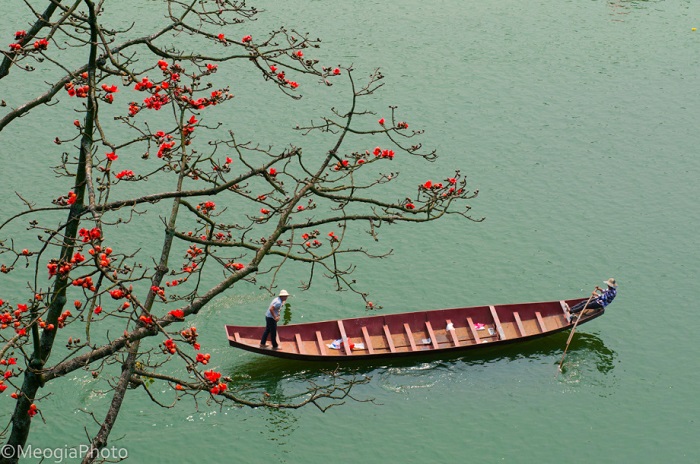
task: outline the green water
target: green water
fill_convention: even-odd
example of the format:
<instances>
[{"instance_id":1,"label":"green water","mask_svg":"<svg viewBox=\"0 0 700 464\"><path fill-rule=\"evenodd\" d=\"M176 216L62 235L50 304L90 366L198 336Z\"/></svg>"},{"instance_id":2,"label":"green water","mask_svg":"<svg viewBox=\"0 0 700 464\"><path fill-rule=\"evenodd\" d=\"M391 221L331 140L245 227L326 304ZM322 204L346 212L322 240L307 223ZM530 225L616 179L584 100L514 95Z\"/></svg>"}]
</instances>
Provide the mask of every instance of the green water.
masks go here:
<instances>
[{"instance_id":1,"label":"green water","mask_svg":"<svg viewBox=\"0 0 700 464\"><path fill-rule=\"evenodd\" d=\"M378 109L397 103L412 126L426 128L425 145L437 147L442 157L434 165L406 164L400 170L420 182L461 168L482 194L473 204L475 215L488 218L481 225L455 220L417 228L398 227L385 230L380 246L395 249L393 258L362 263L356 277L387 312L579 297L612 275L620 284L618 297L604 317L582 327L571 344L564 374L556 375L567 333L520 347L461 357L420 359L383 364L357 364L342 368L344 373L371 376L371 381L353 391L358 400L322 413L312 408L284 412L219 408L183 401L171 410L151 405L141 392L130 393L110 443L127 447L134 462L217 461L307 463L350 462L443 462L518 463L579 462L692 463L700 461L697 388L700 383L695 339L700 217L698 205L700 90L700 31L700 3L688 1L437 1L255 2L271 12L253 28L274 24L295 25L325 39L321 56L367 73L377 65L385 71L387 86L375 100ZM240 287L198 315L196 321L216 367L257 389L280 395L296 393L307 380L322 381L327 367L276 360L228 349L220 326L228 321L257 325L268 299L254 288ZM47 424L35 421L30 440L35 446L73 446L85 442L84 426L93 427L81 407L104 415L103 384L81 370L61 380L54 395L41 402ZM0 133L0 190L10 206L28 170L51 183L46 158L60 154L50 144L66 118L46 120L35 114L18 123L22 130L35 129L47 139L25 140L6 130ZM297 278L289 274L293 322L363 315L363 306L354 296L320 285L305 294L295 289ZM276 118L264 141L287 133L286 128L327 111L328 103L313 95L299 104L300 112L280 114L275 102L257 106L251 122L237 118L263 95L241 96L228 121L250 137L257 135L255 121ZM18 74L0 84L1 99L23 92L22 79L42 79ZM0 22L6 42L19 26L12 15L23 11L20 5ZM155 4L129 1L121 12L124 22ZM0 418L9 418L9 397L1 397ZM36 197L51 190L41 181L31 188ZM3 280L2 297L14 291Z\"/></svg>"}]
</instances>

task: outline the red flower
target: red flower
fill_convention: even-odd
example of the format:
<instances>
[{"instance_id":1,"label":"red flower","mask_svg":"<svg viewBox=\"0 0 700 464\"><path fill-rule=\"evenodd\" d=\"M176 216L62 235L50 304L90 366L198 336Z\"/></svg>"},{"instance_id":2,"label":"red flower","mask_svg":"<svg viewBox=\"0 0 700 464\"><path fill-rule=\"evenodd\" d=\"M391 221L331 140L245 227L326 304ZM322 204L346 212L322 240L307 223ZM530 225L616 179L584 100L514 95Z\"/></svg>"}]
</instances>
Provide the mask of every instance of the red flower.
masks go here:
<instances>
[{"instance_id":1,"label":"red flower","mask_svg":"<svg viewBox=\"0 0 700 464\"><path fill-rule=\"evenodd\" d=\"M404 122L400 122L397 124L397 128L400 129L407 129L408 127L408 123Z\"/></svg>"},{"instance_id":2,"label":"red flower","mask_svg":"<svg viewBox=\"0 0 700 464\"><path fill-rule=\"evenodd\" d=\"M414 204L409 202L410 203L406 203L405 208L411 210L415 209L415 205Z\"/></svg>"},{"instance_id":3,"label":"red flower","mask_svg":"<svg viewBox=\"0 0 700 464\"><path fill-rule=\"evenodd\" d=\"M341 74L341 70L339 68L335 68L333 71L334 76L335 75L339 75Z\"/></svg>"},{"instance_id":4,"label":"red flower","mask_svg":"<svg viewBox=\"0 0 700 464\"><path fill-rule=\"evenodd\" d=\"M293 54L298 58L302 58L304 54L303 53L300 49Z\"/></svg>"},{"instance_id":5,"label":"red flower","mask_svg":"<svg viewBox=\"0 0 700 464\"><path fill-rule=\"evenodd\" d=\"M217 37L219 41L220 41L225 43L226 42L225 35L223 33L219 33Z\"/></svg>"},{"instance_id":6,"label":"red flower","mask_svg":"<svg viewBox=\"0 0 700 464\"><path fill-rule=\"evenodd\" d=\"M385 124L385 120L386 119L382 118L378 120L378 123L383 126Z\"/></svg>"},{"instance_id":7,"label":"red flower","mask_svg":"<svg viewBox=\"0 0 700 464\"><path fill-rule=\"evenodd\" d=\"M9 45L9 48L12 50L21 50L22 46L18 43L13 43Z\"/></svg>"},{"instance_id":8,"label":"red flower","mask_svg":"<svg viewBox=\"0 0 700 464\"><path fill-rule=\"evenodd\" d=\"M16 40L20 40L26 37L26 31L22 30L18 30L20 31L15 32L15 38Z\"/></svg>"},{"instance_id":9,"label":"red flower","mask_svg":"<svg viewBox=\"0 0 700 464\"><path fill-rule=\"evenodd\" d=\"M277 67L273 65L270 66L270 70L273 74L274 73L277 71Z\"/></svg>"},{"instance_id":10,"label":"red flower","mask_svg":"<svg viewBox=\"0 0 700 464\"><path fill-rule=\"evenodd\" d=\"M102 308L101 306L97 306L96 308L95 306L94 313L98 315L102 312Z\"/></svg>"},{"instance_id":11,"label":"red flower","mask_svg":"<svg viewBox=\"0 0 700 464\"><path fill-rule=\"evenodd\" d=\"M208 370L210 371L205 371L203 374L206 379L213 383L217 383L221 376L221 373L216 372L212 370Z\"/></svg>"},{"instance_id":12,"label":"red flower","mask_svg":"<svg viewBox=\"0 0 700 464\"><path fill-rule=\"evenodd\" d=\"M185 315L183 310L179 309L171 311L168 314L177 319L183 319Z\"/></svg>"},{"instance_id":13,"label":"red flower","mask_svg":"<svg viewBox=\"0 0 700 464\"><path fill-rule=\"evenodd\" d=\"M260 211L261 213L266 215L270 213L270 211L264 208L263 207Z\"/></svg>"},{"instance_id":14,"label":"red flower","mask_svg":"<svg viewBox=\"0 0 700 464\"><path fill-rule=\"evenodd\" d=\"M118 179L126 179L128 180L134 177L134 172L131 170L124 170L114 176Z\"/></svg>"},{"instance_id":15,"label":"red flower","mask_svg":"<svg viewBox=\"0 0 700 464\"><path fill-rule=\"evenodd\" d=\"M451 184L456 184L457 182L456 178L448 178L448 182Z\"/></svg>"},{"instance_id":16,"label":"red flower","mask_svg":"<svg viewBox=\"0 0 700 464\"><path fill-rule=\"evenodd\" d=\"M277 175L277 170L274 168L270 168L268 174L273 177Z\"/></svg>"},{"instance_id":17,"label":"red flower","mask_svg":"<svg viewBox=\"0 0 700 464\"><path fill-rule=\"evenodd\" d=\"M72 191L71 190L68 194L67 204L71 205L74 204L77 198L77 194L76 194Z\"/></svg>"},{"instance_id":18,"label":"red flower","mask_svg":"<svg viewBox=\"0 0 700 464\"><path fill-rule=\"evenodd\" d=\"M36 405L32 403L29 408L27 412L30 417L34 417L37 413L38 411Z\"/></svg>"},{"instance_id":19,"label":"red flower","mask_svg":"<svg viewBox=\"0 0 700 464\"><path fill-rule=\"evenodd\" d=\"M425 182L422 187L427 190L432 188L432 182L433 181L429 180Z\"/></svg>"},{"instance_id":20,"label":"red flower","mask_svg":"<svg viewBox=\"0 0 700 464\"><path fill-rule=\"evenodd\" d=\"M171 339L167 339L164 343L164 344L166 348L171 354L175 354L176 352L176 347L175 342Z\"/></svg>"},{"instance_id":21,"label":"red flower","mask_svg":"<svg viewBox=\"0 0 700 464\"><path fill-rule=\"evenodd\" d=\"M111 152L105 155L108 160L111 161L115 161L117 158L118 160L118 155L115 154L117 153Z\"/></svg>"},{"instance_id":22,"label":"red flower","mask_svg":"<svg viewBox=\"0 0 700 464\"><path fill-rule=\"evenodd\" d=\"M219 65L213 64L207 64L206 66L209 71L213 72L217 70L218 66Z\"/></svg>"},{"instance_id":23,"label":"red flower","mask_svg":"<svg viewBox=\"0 0 700 464\"><path fill-rule=\"evenodd\" d=\"M252 41L252 36L250 35L246 35L240 40L244 43L247 43Z\"/></svg>"},{"instance_id":24,"label":"red flower","mask_svg":"<svg viewBox=\"0 0 700 464\"><path fill-rule=\"evenodd\" d=\"M34 43L34 49L39 50L46 50L48 45L48 40L44 38L39 40Z\"/></svg>"}]
</instances>

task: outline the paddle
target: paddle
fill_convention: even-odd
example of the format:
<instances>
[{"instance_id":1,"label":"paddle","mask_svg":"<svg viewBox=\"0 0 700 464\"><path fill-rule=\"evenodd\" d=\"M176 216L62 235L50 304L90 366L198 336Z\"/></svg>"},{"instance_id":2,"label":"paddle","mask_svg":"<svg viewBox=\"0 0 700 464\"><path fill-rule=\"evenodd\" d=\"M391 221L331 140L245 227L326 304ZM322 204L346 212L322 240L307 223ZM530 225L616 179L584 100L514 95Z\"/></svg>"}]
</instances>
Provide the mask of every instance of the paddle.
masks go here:
<instances>
[{"instance_id":1,"label":"paddle","mask_svg":"<svg viewBox=\"0 0 700 464\"><path fill-rule=\"evenodd\" d=\"M571 331L564 350L561 360L559 364L559 372L561 372L563 363L568 349L573 337L578 323L583 314L584 313L593 297L598 295L595 290L594 290L586 303L579 313L577 318Z\"/></svg>"}]
</instances>

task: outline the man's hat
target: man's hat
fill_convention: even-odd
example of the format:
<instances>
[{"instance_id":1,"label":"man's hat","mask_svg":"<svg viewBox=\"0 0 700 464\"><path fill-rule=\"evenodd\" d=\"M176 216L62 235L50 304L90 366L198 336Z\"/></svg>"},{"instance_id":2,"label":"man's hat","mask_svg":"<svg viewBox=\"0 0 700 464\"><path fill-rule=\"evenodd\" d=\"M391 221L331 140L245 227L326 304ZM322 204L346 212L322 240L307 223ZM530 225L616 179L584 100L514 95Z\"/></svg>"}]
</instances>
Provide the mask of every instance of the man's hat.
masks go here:
<instances>
[{"instance_id":1,"label":"man's hat","mask_svg":"<svg viewBox=\"0 0 700 464\"><path fill-rule=\"evenodd\" d=\"M278 296L282 297L287 296L289 296L289 293L285 290L284 289L280 291ZM613 280L614 282L614 279Z\"/></svg>"},{"instance_id":2,"label":"man's hat","mask_svg":"<svg viewBox=\"0 0 700 464\"><path fill-rule=\"evenodd\" d=\"M617 287L617 284L614 278L611 278L606 281L603 282L608 285L610 287Z\"/></svg>"}]
</instances>

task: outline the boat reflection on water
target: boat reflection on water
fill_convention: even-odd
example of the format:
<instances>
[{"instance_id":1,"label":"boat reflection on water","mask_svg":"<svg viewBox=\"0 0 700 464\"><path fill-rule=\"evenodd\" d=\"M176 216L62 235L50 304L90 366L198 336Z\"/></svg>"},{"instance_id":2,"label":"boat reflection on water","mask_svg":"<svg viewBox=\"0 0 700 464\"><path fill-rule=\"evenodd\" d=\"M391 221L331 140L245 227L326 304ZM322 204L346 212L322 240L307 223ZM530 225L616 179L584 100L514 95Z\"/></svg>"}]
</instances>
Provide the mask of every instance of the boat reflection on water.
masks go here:
<instances>
[{"instance_id":1,"label":"boat reflection on water","mask_svg":"<svg viewBox=\"0 0 700 464\"><path fill-rule=\"evenodd\" d=\"M347 361L341 364L330 362L308 362L253 355L241 352L236 358L242 360L222 367L223 372L227 371L236 383L246 385L243 390L253 395L269 393L274 401L289 401L290 397L302 393L309 383L326 384L330 379L329 371L347 379L373 378L378 375L384 377L393 375L410 376L412 372L418 377L425 375L426 371L446 369L452 372L471 366L483 367L482 371L491 367L495 369L506 364L527 361L529 367L533 361L545 366L551 365L552 379L556 376L558 364L568 337L567 331L546 338L520 344L489 347L473 352L426 354L418 357L375 360L365 360ZM573 375L580 376L580 370L595 371L604 375L611 373L615 366L616 353L605 345L602 339L593 334L577 332L570 345L564 365L563 373L568 376Z\"/></svg>"}]
</instances>

